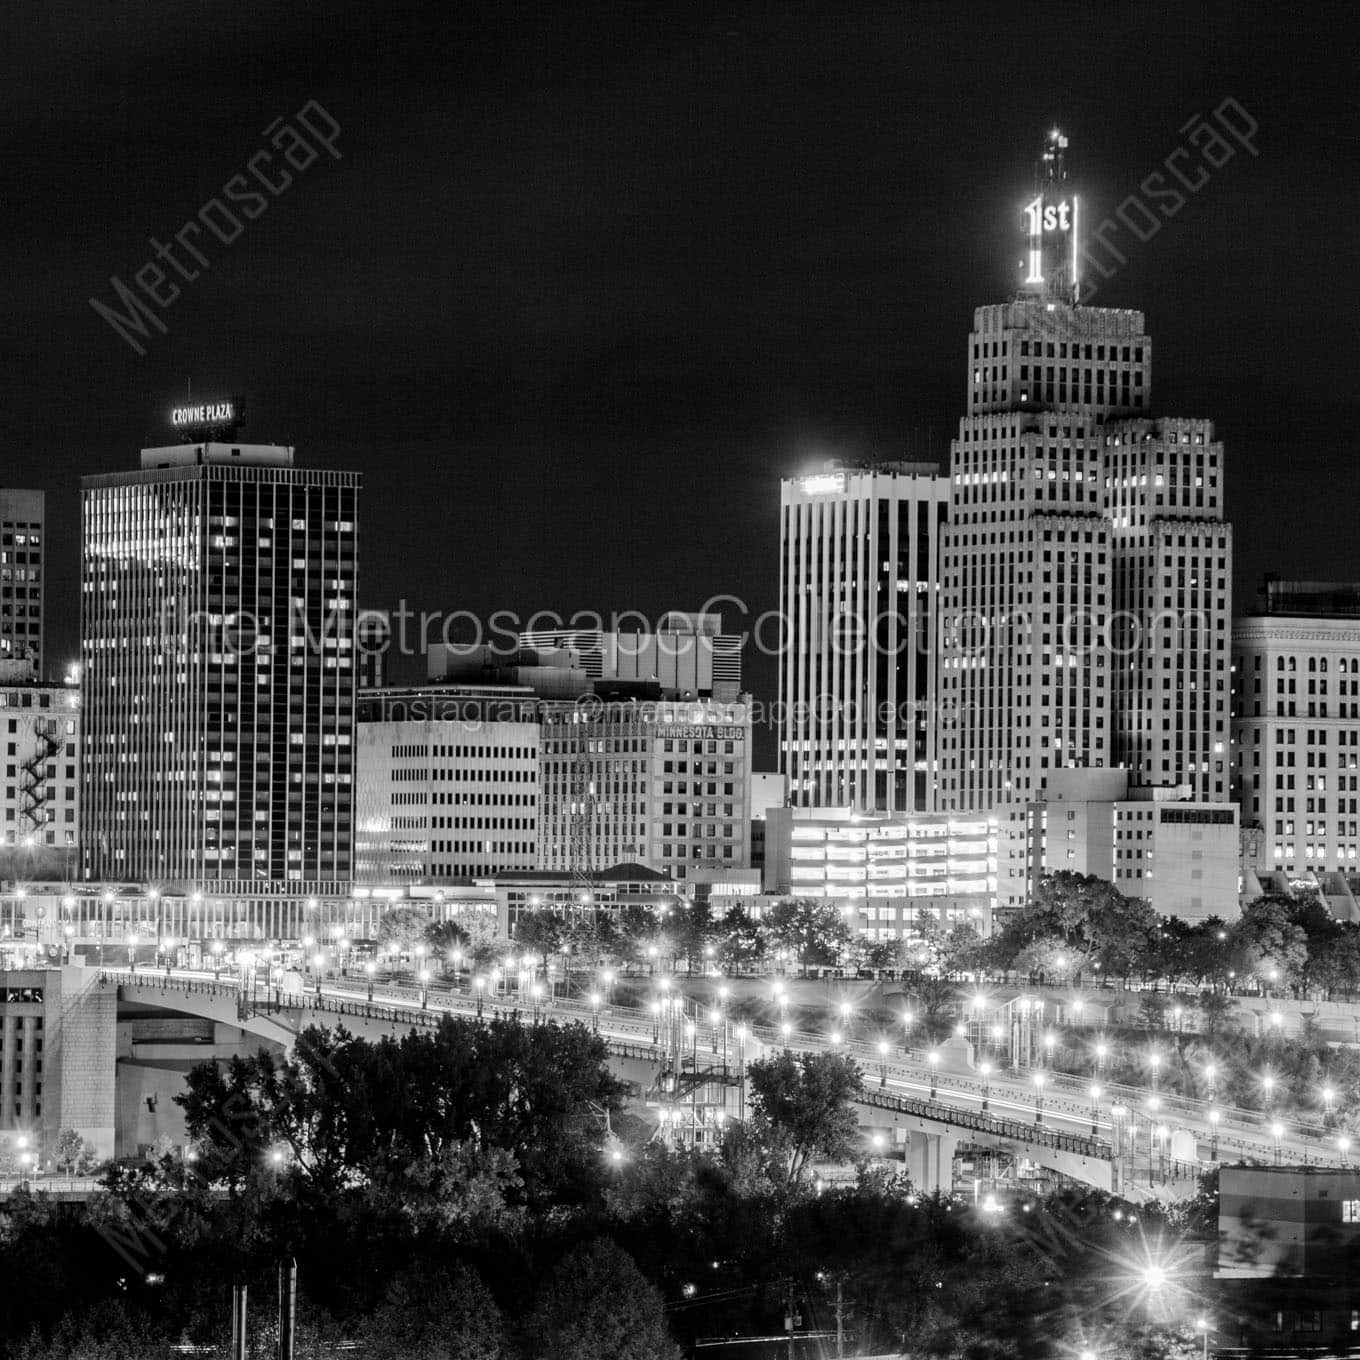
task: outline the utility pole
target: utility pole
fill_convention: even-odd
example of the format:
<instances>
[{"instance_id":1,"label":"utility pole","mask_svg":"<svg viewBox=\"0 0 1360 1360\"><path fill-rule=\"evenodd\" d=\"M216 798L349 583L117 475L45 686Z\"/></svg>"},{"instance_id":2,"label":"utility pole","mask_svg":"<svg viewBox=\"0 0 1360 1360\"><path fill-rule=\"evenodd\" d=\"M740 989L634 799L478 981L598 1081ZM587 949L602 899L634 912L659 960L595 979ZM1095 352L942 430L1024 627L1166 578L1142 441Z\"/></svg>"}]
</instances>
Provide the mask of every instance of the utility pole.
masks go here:
<instances>
[{"instance_id":1,"label":"utility pole","mask_svg":"<svg viewBox=\"0 0 1360 1360\"><path fill-rule=\"evenodd\" d=\"M794 1354L794 1324L795 1320L793 1284L791 1280L786 1287L786 1304L785 1325L787 1336L787 1354L788 1360L793 1360Z\"/></svg>"},{"instance_id":2,"label":"utility pole","mask_svg":"<svg viewBox=\"0 0 1360 1360\"><path fill-rule=\"evenodd\" d=\"M844 1354L844 1321L843 1298L843 1278L838 1274L836 1284L836 1303L835 1307L836 1329L836 1352L837 1360L843 1360Z\"/></svg>"},{"instance_id":3,"label":"utility pole","mask_svg":"<svg viewBox=\"0 0 1360 1360\"><path fill-rule=\"evenodd\" d=\"M297 1291L297 1267L295 1258L289 1257L279 1263L279 1319L278 1360L295 1360L296 1295Z\"/></svg>"},{"instance_id":4,"label":"utility pole","mask_svg":"<svg viewBox=\"0 0 1360 1360\"><path fill-rule=\"evenodd\" d=\"M232 1291L231 1338L231 1360L246 1360L247 1290L246 1284L235 1284Z\"/></svg>"}]
</instances>

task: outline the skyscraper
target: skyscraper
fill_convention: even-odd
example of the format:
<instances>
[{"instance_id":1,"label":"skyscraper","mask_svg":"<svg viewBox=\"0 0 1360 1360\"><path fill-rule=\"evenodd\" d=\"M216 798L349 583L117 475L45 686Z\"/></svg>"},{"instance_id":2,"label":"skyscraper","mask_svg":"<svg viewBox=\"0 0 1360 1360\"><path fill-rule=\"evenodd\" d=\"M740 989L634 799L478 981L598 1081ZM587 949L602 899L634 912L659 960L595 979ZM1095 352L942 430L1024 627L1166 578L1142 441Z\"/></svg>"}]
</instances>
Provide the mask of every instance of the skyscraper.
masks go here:
<instances>
[{"instance_id":1,"label":"skyscraper","mask_svg":"<svg viewBox=\"0 0 1360 1360\"><path fill-rule=\"evenodd\" d=\"M337 891L351 879L358 473L295 468L292 447L220 442L231 431L212 426L203 442L144 449L139 471L83 479L81 855L86 877L198 886L207 891Z\"/></svg>"},{"instance_id":2,"label":"skyscraper","mask_svg":"<svg viewBox=\"0 0 1360 1360\"><path fill-rule=\"evenodd\" d=\"M1126 765L1135 783L1189 784L1200 797L1225 798L1231 537L1222 519L1221 453L1207 421L1149 420L1152 346L1139 311L1080 306L1079 200L1068 191L1064 139L1057 131L1047 139L1033 196L1022 210L1028 245L1018 299L976 310L969 346L968 410L953 444L944 573L945 625L942 634L941 807L962 812L1004 811L1000 905L1022 901L1030 874L1023 834L1023 805L1042 795L1048 770Z\"/></svg>"},{"instance_id":3,"label":"skyscraper","mask_svg":"<svg viewBox=\"0 0 1360 1360\"><path fill-rule=\"evenodd\" d=\"M0 661L30 661L33 679L43 678L43 653L45 494L42 490L18 490L0 489Z\"/></svg>"},{"instance_id":4,"label":"skyscraper","mask_svg":"<svg viewBox=\"0 0 1360 1360\"><path fill-rule=\"evenodd\" d=\"M781 614L784 630L780 678L781 754L789 801L794 806L847 807L863 811L926 811L935 808L937 669L936 633L943 523L951 489L935 464L891 462L861 466L833 464L819 474L783 480L781 491Z\"/></svg>"}]
</instances>

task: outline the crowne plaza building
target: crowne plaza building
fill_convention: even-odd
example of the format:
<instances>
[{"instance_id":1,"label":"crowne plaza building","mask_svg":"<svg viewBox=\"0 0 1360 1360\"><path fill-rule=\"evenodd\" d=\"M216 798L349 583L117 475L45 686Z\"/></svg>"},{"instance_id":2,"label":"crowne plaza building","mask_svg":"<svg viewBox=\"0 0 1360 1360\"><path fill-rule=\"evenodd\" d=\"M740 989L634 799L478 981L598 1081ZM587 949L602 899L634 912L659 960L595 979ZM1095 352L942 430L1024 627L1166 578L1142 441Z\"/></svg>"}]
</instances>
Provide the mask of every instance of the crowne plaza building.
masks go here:
<instances>
[{"instance_id":1,"label":"crowne plaza building","mask_svg":"<svg viewBox=\"0 0 1360 1360\"><path fill-rule=\"evenodd\" d=\"M140 470L85 478L82 484L82 864L86 878L191 885L207 891L339 891L351 878L355 664L353 637L358 565L358 473L298 468L292 448L212 439L142 450Z\"/></svg>"}]
</instances>

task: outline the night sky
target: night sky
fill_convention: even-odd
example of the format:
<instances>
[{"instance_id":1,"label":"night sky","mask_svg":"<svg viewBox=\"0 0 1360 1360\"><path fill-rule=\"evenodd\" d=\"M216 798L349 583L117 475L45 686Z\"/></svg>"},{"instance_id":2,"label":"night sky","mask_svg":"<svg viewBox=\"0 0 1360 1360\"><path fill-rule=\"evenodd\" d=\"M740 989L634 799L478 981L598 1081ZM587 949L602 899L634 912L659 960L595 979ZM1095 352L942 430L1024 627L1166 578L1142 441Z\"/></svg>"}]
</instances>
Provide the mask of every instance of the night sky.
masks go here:
<instances>
[{"instance_id":1,"label":"night sky","mask_svg":"<svg viewBox=\"0 0 1360 1360\"><path fill-rule=\"evenodd\" d=\"M1011 295L1021 246L1018 212L1045 127L1060 124L1089 222L1104 216L1185 140L1181 125L1233 96L1259 122L1258 158L1240 151L1147 243L1119 234L1126 260L1097 303L1143 308L1155 343L1154 412L1213 418L1226 445L1240 603L1262 575L1360 576L1353 538L1360 481L1356 463L1358 103L1351 6L1023 4L556 6L269 0L47 1L6 12L0 247L5 261L1 483L48 490L50 665L74 652L80 474L131 468L183 394L244 397L248 439L296 444L300 461L364 471L363 603L433 610L667 610L731 592L757 612L777 605L778 478L832 456L941 458L963 409L971 309ZM229 245L203 240L210 267L183 288L137 356L89 306L153 257L148 237L168 239L310 99L341 123L339 161L323 154ZM749 659L753 687L773 698L773 667Z\"/></svg>"}]
</instances>

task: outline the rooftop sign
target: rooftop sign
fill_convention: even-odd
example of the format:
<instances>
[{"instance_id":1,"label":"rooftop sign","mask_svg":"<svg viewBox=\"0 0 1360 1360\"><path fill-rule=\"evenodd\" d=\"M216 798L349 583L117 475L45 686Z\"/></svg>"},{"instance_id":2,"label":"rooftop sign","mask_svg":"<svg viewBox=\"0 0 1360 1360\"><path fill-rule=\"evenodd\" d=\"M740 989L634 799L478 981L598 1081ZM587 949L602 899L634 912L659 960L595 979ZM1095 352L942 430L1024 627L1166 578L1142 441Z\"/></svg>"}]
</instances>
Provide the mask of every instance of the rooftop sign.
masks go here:
<instances>
[{"instance_id":1,"label":"rooftop sign","mask_svg":"<svg viewBox=\"0 0 1360 1360\"><path fill-rule=\"evenodd\" d=\"M176 429L185 431L228 427L236 424L239 418L237 402L229 400L185 405L171 408L170 424Z\"/></svg>"}]
</instances>

